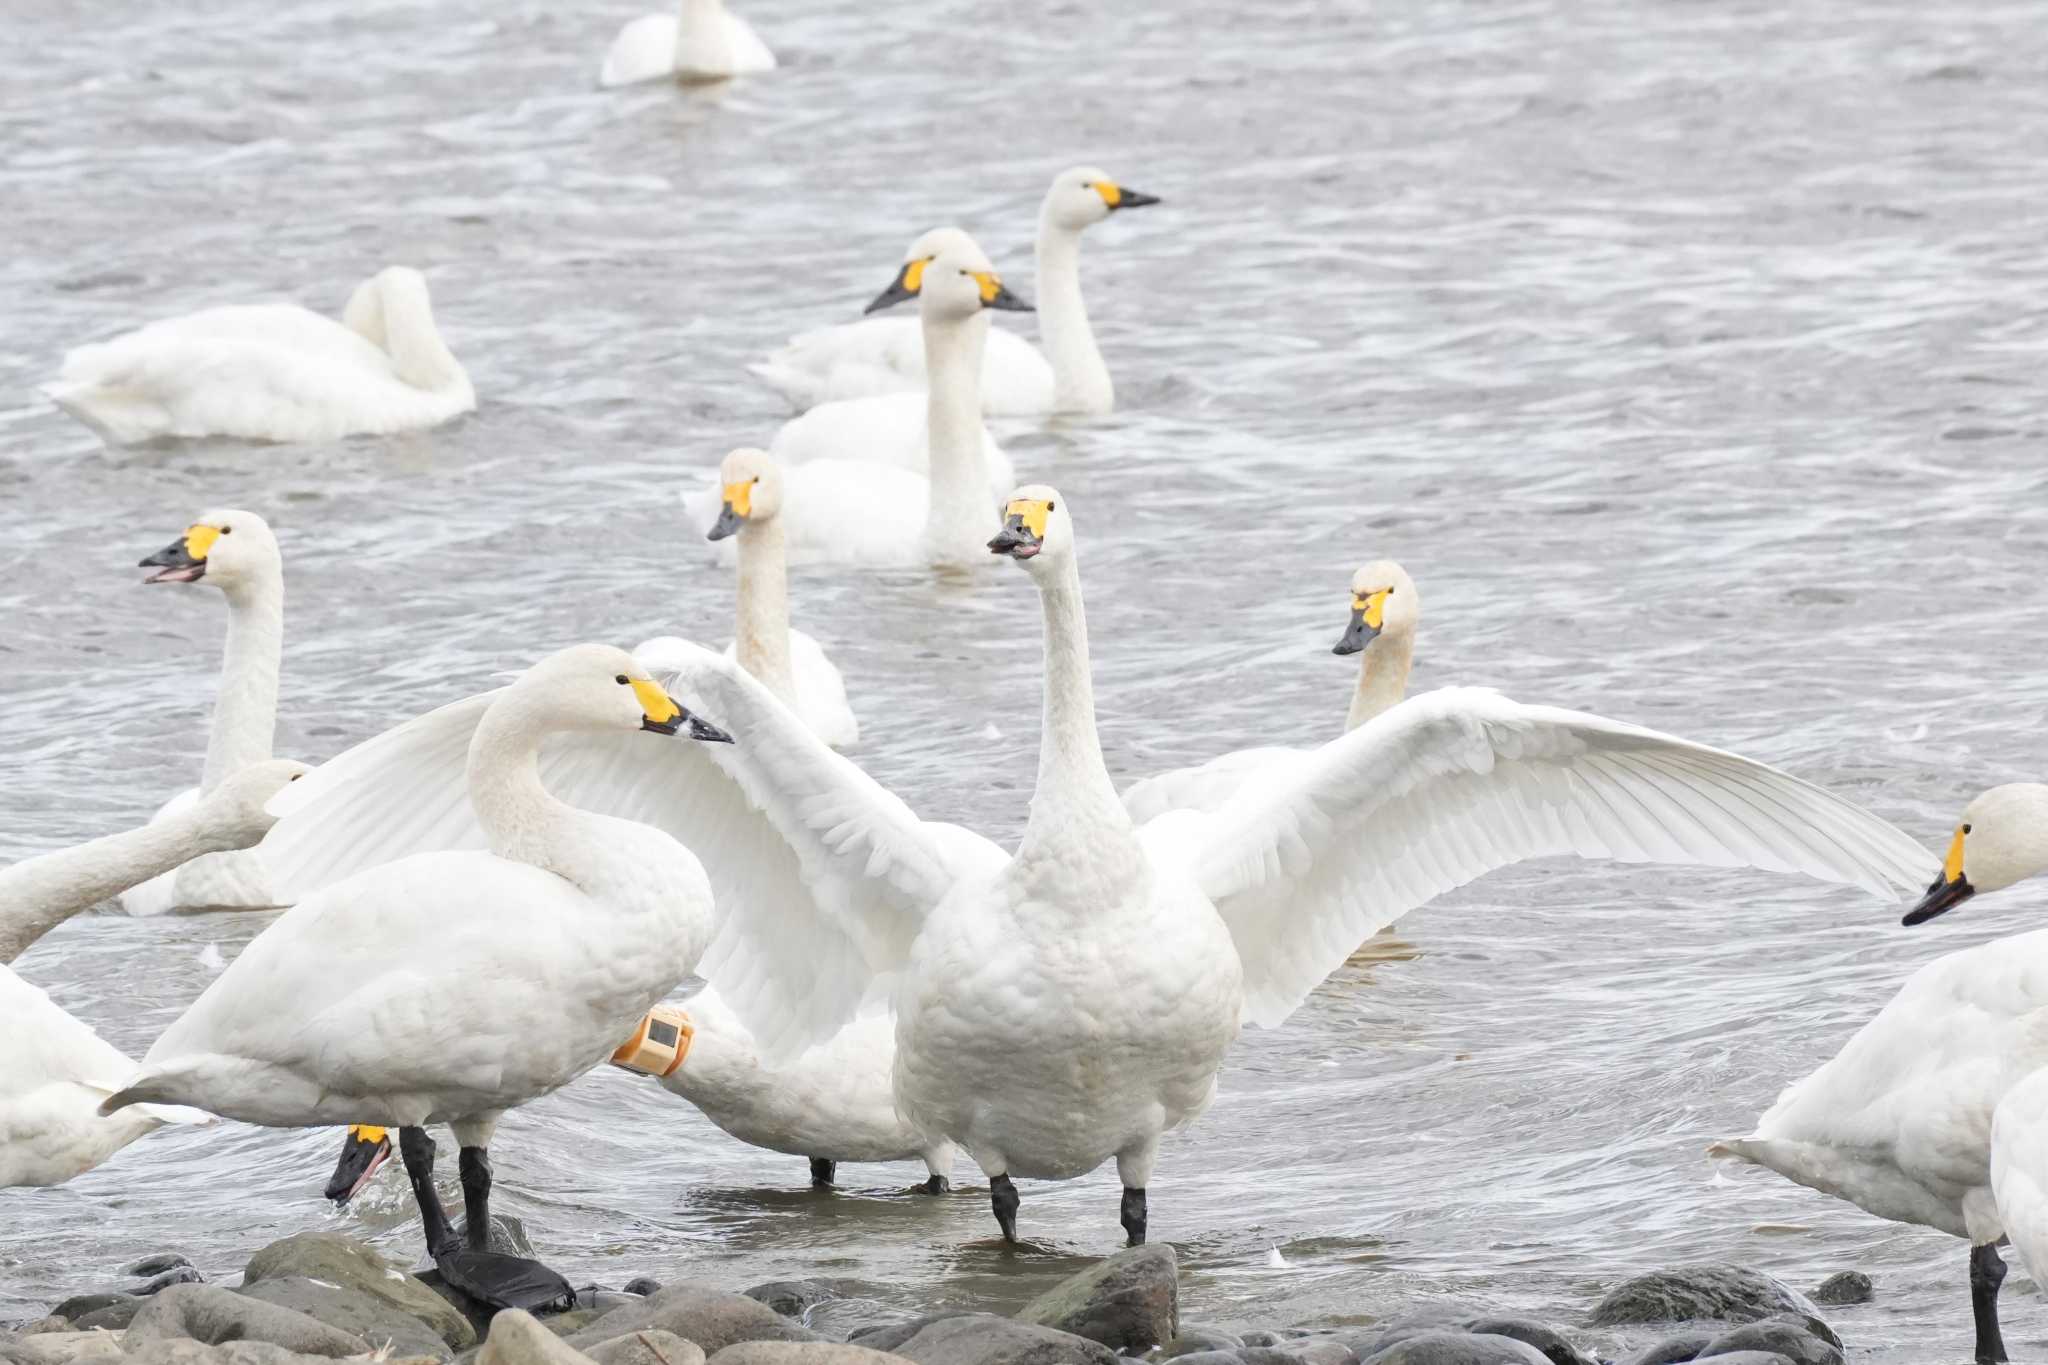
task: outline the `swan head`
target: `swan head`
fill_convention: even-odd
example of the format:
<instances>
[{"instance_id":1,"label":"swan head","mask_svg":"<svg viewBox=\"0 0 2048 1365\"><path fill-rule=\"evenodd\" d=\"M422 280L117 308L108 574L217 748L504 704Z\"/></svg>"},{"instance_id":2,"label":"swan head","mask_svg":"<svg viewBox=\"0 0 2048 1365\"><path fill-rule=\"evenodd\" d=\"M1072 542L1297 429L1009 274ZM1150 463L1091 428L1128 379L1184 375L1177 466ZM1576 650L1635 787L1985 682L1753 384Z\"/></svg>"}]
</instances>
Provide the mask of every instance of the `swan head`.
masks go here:
<instances>
[{"instance_id":1,"label":"swan head","mask_svg":"<svg viewBox=\"0 0 2048 1365\"><path fill-rule=\"evenodd\" d=\"M893 282L863 310L870 314L911 298L918 298L922 317L957 321L989 309L1032 311L1031 305L1009 291L997 275L992 264L970 236L958 228L945 227L926 232L912 244Z\"/></svg>"},{"instance_id":2,"label":"swan head","mask_svg":"<svg viewBox=\"0 0 2048 1365\"><path fill-rule=\"evenodd\" d=\"M385 1128L371 1125L352 1125L346 1129L342 1151L324 1193L326 1197L337 1205L345 1205L366 1185L388 1158L392 1149L390 1134Z\"/></svg>"},{"instance_id":3,"label":"swan head","mask_svg":"<svg viewBox=\"0 0 2048 1365\"><path fill-rule=\"evenodd\" d=\"M1065 499L1050 485L1027 485L1017 488L1004 503L1002 529L987 543L990 552L1020 561L1035 578L1071 558L1075 542Z\"/></svg>"},{"instance_id":4,"label":"swan head","mask_svg":"<svg viewBox=\"0 0 2048 1365\"><path fill-rule=\"evenodd\" d=\"M1350 617L1346 630L1331 652L1338 655L1361 653L1385 632L1412 632L1419 614L1419 601L1413 582L1398 564L1390 560L1378 560L1362 566L1352 576Z\"/></svg>"},{"instance_id":5,"label":"swan head","mask_svg":"<svg viewBox=\"0 0 2048 1365\"><path fill-rule=\"evenodd\" d=\"M231 595L281 581L281 554L271 529L262 517L242 509L212 509L204 513L165 548L141 560L138 566L157 569L144 583L186 583L204 581Z\"/></svg>"},{"instance_id":6,"label":"swan head","mask_svg":"<svg viewBox=\"0 0 2048 1365\"><path fill-rule=\"evenodd\" d=\"M1078 233L1118 211L1158 204L1160 198L1124 186L1099 168L1083 166L1063 172L1053 180L1041 209L1041 220Z\"/></svg>"},{"instance_id":7,"label":"swan head","mask_svg":"<svg viewBox=\"0 0 2048 1365\"><path fill-rule=\"evenodd\" d=\"M720 465L721 511L707 538L716 541L738 534L748 525L757 525L773 519L782 509L783 483L778 464L768 452L757 448L744 447L732 450Z\"/></svg>"},{"instance_id":8,"label":"swan head","mask_svg":"<svg viewBox=\"0 0 2048 1365\"><path fill-rule=\"evenodd\" d=\"M684 734L698 741L732 743L732 736L678 704L633 655L624 650L601 644L582 644L563 649L533 665L507 690L505 701L517 700L528 722L543 729L603 732L645 730L664 735Z\"/></svg>"},{"instance_id":9,"label":"swan head","mask_svg":"<svg viewBox=\"0 0 2048 1365\"><path fill-rule=\"evenodd\" d=\"M1953 834L1940 873L1917 904L1902 918L1905 925L1917 925L1948 911L1978 893L2003 889L2048 869L2048 784L2018 783L1993 787L1970 802Z\"/></svg>"},{"instance_id":10,"label":"swan head","mask_svg":"<svg viewBox=\"0 0 2048 1365\"><path fill-rule=\"evenodd\" d=\"M228 775L200 798L197 809L205 825L216 835L224 847L245 848L258 842L277 820L266 808L274 796L310 770L308 765L289 759L273 759L249 765Z\"/></svg>"}]
</instances>

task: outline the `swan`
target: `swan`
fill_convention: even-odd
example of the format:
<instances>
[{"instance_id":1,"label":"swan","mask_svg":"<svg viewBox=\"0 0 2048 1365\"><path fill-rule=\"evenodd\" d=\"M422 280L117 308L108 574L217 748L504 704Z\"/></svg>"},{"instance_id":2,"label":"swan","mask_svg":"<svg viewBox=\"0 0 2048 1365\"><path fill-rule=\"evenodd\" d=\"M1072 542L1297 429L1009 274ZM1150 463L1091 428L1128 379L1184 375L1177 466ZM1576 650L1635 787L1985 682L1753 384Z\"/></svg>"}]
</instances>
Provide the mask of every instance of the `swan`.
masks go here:
<instances>
[{"instance_id":1,"label":"swan","mask_svg":"<svg viewBox=\"0 0 2048 1365\"><path fill-rule=\"evenodd\" d=\"M1361 656L1358 677L1346 718L1347 733L1403 700L1412 664L1415 630L1419 620L1419 598L1410 576L1392 560L1378 560L1360 567L1351 578L1350 621L1332 653ZM1225 754L1204 764L1159 774L1130 785L1121 799L1132 819L1142 824L1172 809L1189 809L1212 812L1222 807L1250 782L1283 781L1312 759L1315 749L1280 746L1261 746Z\"/></svg>"},{"instance_id":2,"label":"swan","mask_svg":"<svg viewBox=\"0 0 2048 1365\"><path fill-rule=\"evenodd\" d=\"M738 582L736 637L728 653L794 711L827 745L843 749L858 742L858 725L848 703L843 678L813 638L789 626L786 537L782 519L785 477L777 461L764 450L743 447L730 453L720 465L720 511L708 537L713 540L733 539L737 542Z\"/></svg>"},{"instance_id":3,"label":"swan","mask_svg":"<svg viewBox=\"0 0 2048 1365\"><path fill-rule=\"evenodd\" d=\"M772 52L745 21L727 10L723 0L681 0L679 13L647 15L623 25L608 50L599 76L600 87L609 88L672 76L685 82L706 82L772 70L777 64Z\"/></svg>"},{"instance_id":4,"label":"swan","mask_svg":"<svg viewBox=\"0 0 2048 1365\"><path fill-rule=\"evenodd\" d=\"M565 798L649 821L697 848L725 913L703 967L772 1063L803 1052L855 1018L879 978L891 978L897 1049L891 1087L906 1120L955 1141L990 1175L992 1208L1005 1237L1016 1236L1015 1176L1069 1179L1115 1159L1124 1187L1120 1216L1131 1242L1146 1239L1150 1179L1161 1135L1208 1104L1224 1053L1243 1023L1278 1026L1364 937L1425 902L1492 869L1544 853L1793 871L1890 895L1922 878L1933 860L1906 835L1823 790L1743 758L1623 723L1460 688L1414 698L1324 746L1292 782L1246 795L1212 815L1181 810L1136 827L1113 791L1098 741L1070 503L1047 486L1018 489L989 548L1020 562L1041 595L1046 671L1037 786L1016 855L961 827L924 821L849 761L820 744L776 698L729 660L677 640L640 653L671 690L734 725L743 743L710 751L565 754L551 778ZM458 754L487 697L425 716L339 774L334 760L306 778L271 837L286 884L318 883L400 849L460 839ZM1008 747L976 761L1016 763Z\"/></svg>"},{"instance_id":5,"label":"swan","mask_svg":"<svg viewBox=\"0 0 2048 1365\"><path fill-rule=\"evenodd\" d=\"M160 322L68 352L58 380L42 389L57 405L114 444L132 444L162 438L224 437L273 442L330 440L356 434L384 434L435 427L476 407L471 381L436 331L425 278L410 267L389 267L355 288L340 322L293 304L227 305Z\"/></svg>"},{"instance_id":6,"label":"swan","mask_svg":"<svg viewBox=\"0 0 2048 1365\"><path fill-rule=\"evenodd\" d=\"M465 762L467 793L491 851L429 853L376 867L303 901L263 931L151 1047L138 1072L100 1107L110 1115L138 1102L174 1103L273 1128L366 1122L400 1128L400 1152L419 1203L428 1248L448 1282L490 1305L532 1307L574 1298L565 1281L537 1263L484 1251L491 1177L488 1145L499 1116L598 1066L693 968L712 932L711 895L702 868L687 849L659 830L578 810L547 792L539 772L539 748L549 735L569 732L591 747L646 742L638 731L729 743L729 736L672 701L628 652L600 645L577 645L546 657L500 692L475 727ZM433 1187L434 1144L423 1125L448 1122L457 1138L470 1245L455 1236Z\"/></svg>"},{"instance_id":7,"label":"swan","mask_svg":"<svg viewBox=\"0 0 2048 1365\"><path fill-rule=\"evenodd\" d=\"M221 677L200 785L174 796L154 817L160 821L183 815L230 772L272 757L283 632L283 583L281 554L272 530L262 517L242 509L208 510L166 548L142 560L140 566L157 569L145 583L204 583L221 591L230 610ZM120 905L130 915L155 915L182 906L243 909L273 907L284 903L272 889L259 849L211 855L159 875L121 895Z\"/></svg>"},{"instance_id":8,"label":"swan","mask_svg":"<svg viewBox=\"0 0 2048 1365\"><path fill-rule=\"evenodd\" d=\"M1038 305L1047 354L1011 332L992 332L980 371L982 406L990 415L1035 415L1049 412L1103 414L1114 408L1114 386L1091 328L1081 292L1079 254L1082 232L1119 211L1160 203L1159 198L1125 187L1095 167L1076 167L1055 177L1040 207L1036 246ZM816 328L798 335L751 370L801 410L834 400L918 390L927 387L923 337L914 320L887 318Z\"/></svg>"},{"instance_id":9,"label":"swan","mask_svg":"<svg viewBox=\"0 0 2048 1365\"><path fill-rule=\"evenodd\" d=\"M0 1051L0 1187L59 1184L98 1165L124 1146L164 1123L209 1123L207 1114L164 1106L140 1106L112 1118L100 1117L96 1107L134 1071L134 1063L6 966L50 929L128 886L207 851L249 846L274 823L264 805L306 768L277 759L235 773L182 816L23 860L0 871L0 1033L8 1042Z\"/></svg>"},{"instance_id":10,"label":"swan","mask_svg":"<svg viewBox=\"0 0 2048 1365\"><path fill-rule=\"evenodd\" d=\"M1787 1088L1745 1138L1716 1142L1709 1153L1751 1162L1891 1221L1923 1225L1966 1239L1978 1362L2006 1361L1995 1301L2007 1269L1996 1247L2009 1237L2036 1283L2048 1287L2048 1155L2041 1123L2048 1118L2048 930L2036 930L1951 953L1918 969L1886 1006L1815 1072ZM1990 789L1967 805L1939 874L1904 923L1920 924L1980 893L1997 891L2048 869L2048 785L2014 784Z\"/></svg>"},{"instance_id":11,"label":"swan","mask_svg":"<svg viewBox=\"0 0 2048 1365\"><path fill-rule=\"evenodd\" d=\"M986 436L972 379L988 329L987 310L1029 308L1005 288L984 254L966 234L946 227L920 236L891 286L872 306L916 293L932 377L930 394L905 394L822 405L783 427L770 449L783 466L786 503L782 514L789 557L794 561L894 565L924 564L958 569L978 564L1003 490L1012 477L1008 461ZM709 533L721 513L722 487L714 483L685 498L691 522Z\"/></svg>"}]
</instances>

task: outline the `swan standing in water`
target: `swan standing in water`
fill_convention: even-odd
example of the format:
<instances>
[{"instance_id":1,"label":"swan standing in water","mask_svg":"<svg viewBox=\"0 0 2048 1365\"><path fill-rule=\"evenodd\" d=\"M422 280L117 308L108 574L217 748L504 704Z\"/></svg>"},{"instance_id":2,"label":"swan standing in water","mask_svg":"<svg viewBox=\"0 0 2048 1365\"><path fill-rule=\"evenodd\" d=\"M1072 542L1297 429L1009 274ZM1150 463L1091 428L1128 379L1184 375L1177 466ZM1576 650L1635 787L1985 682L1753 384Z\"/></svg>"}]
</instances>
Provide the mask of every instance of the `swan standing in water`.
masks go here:
<instances>
[{"instance_id":1,"label":"swan standing in water","mask_svg":"<svg viewBox=\"0 0 2048 1365\"><path fill-rule=\"evenodd\" d=\"M340 322L290 303L218 307L148 325L105 342L75 348L66 357L59 380L43 388L46 395L112 444L131 444L159 438L225 437L272 442L329 440L356 434L383 434L434 427L475 408L475 390L435 327L426 281L417 270L390 266L356 288Z\"/></svg>"},{"instance_id":2,"label":"swan standing in water","mask_svg":"<svg viewBox=\"0 0 2048 1365\"><path fill-rule=\"evenodd\" d=\"M1007 290L973 240L956 229L937 229L919 238L892 285L871 307L916 293L931 379L929 394L908 394L823 405L786 425L772 449L782 466L786 501L781 517L789 555L794 560L880 565L924 564L959 569L985 560L984 543L996 524L995 509L1010 476L1009 463L985 436L975 380L988 330L988 310L1029 308ZM692 523L709 532L719 518L724 490L715 483L685 499Z\"/></svg>"},{"instance_id":3,"label":"swan standing in water","mask_svg":"<svg viewBox=\"0 0 2048 1365\"><path fill-rule=\"evenodd\" d=\"M991 332L980 373L982 406L990 415L1020 415L1052 412L1102 414L1114 408L1114 386L1091 327L1081 291L1079 254L1082 232L1116 212L1160 203L1158 198L1124 187L1097 168L1079 167L1056 176L1041 205L1036 244L1038 310L1047 352L1006 331ZM833 400L920 390L928 386L922 333L915 320L888 318L817 328L800 334L751 370L802 410Z\"/></svg>"},{"instance_id":4,"label":"swan standing in water","mask_svg":"<svg viewBox=\"0 0 2048 1365\"><path fill-rule=\"evenodd\" d=\"M1019 1200L1012 1176L1074 1178L1114 1158L1124 1182L1121 1218L1133 1242L1146 1238L1149 1180L1161 1135L1207 1106L1225 1050L1243 1023L1276 1026L1368 935L1446 890L1523 858L1555 854L1800 872L1886 894L1919 881L1932 860L1904 834L1825 791L1745 759L1623 723L1458 688L1411 700L1323 747L1295 778L1209 814L1181 811L1135 827L1112 789L1098 743L1074 535L1067 502L1049 487L1019 489L989 549L1018 560L1040 589L1047 673L1037 789L1016 856L960 827L921 820L852 763L823 746L762 686L729 661L676 640L641 656L674 691L733 723L745 742L730 749L652 754L588 746L561 756L549 779L564 798L657 825L699 850L725 913L702 968L775 1063L831 1036L859 1013L879 977L895 978L897 1107L918 1128L954 1139L989 1174L998 1225L1013 1237ZM407 846L450 838L451 762L477 712L474 700L425 716L335 784L327 766L300 784L305 801L271 835L289 879L326 877Z\"/></svg>"},{"instance_id":5,"label":"swan standing in water","mask_svg":"<svg viewBox=\"0 0 2048 1365\"><path fill-rule=\"evenodd\" d=\"M1332 653L1360 656L1358 676L1346 720L1347 733L1403 701L1412 664L1415 630L1419 620L1419 599L1412 580L1396 562L1380 559L1358 569L1351 580L1351 620ZM1159 774L1130 785L1121 798L1133 820L1143 823L1174 809L1215 812L1253 781L1281 781L1312 758L1317 750L1283 746L1262 746L1228 753L1200 765Z\"/></svg>"},{"instance_id":6,"label":"swan standing in water","mask_svg":"<svg viewBox=\"0 0 2048 1365\"><path fill-rule=\"evenodd\" d=\"M306 768L276 759L233 774L186 812L145 826L23 860L0 871L0 1034L7 1042L0 1050L0 1187L58 1184L98 1165L124 1146L164 1123L205 1123L209 1116L190 1110L143 1105L110 1118L98 1115L98 1105L134 1073L135 1063L6 967L48 930L120 891L203 853L254 845L274 823L265 803Z\"/></svg>"},{"instance_id":7,"label":"swan standing in water","mask_svg":"<svg viewBox=\"0 0 2048 1365\"><path fill-rule=\"evenodd\" d=\"M492 851L428 853L379 866L303 901L257 937L150 1049L139 1073L101 1107L109 1115L137 1102L175 1102L262 1126L290 1127L369 1123L400 1128L400 1150L419 1205L428 1248L448 1282L490 1305L533 1307L570 1298L567 1282L536 1263L485 1251L491 1175L487 1144L503 1112L561 1087L601 1063L694 967L712 930L711 892L695 856L660 830L579 810L553 797L540 780L539 751L546 737L568 731L594 747L650 743L639 731L729 743L729 737L675 704L625 650L582 644L547 657L499 693L475 728L465 764L468 795ZM432 1183L434 1146L423 1125L446 1122L456 1132L469 1245L455 1236Z\"/></svg>"},{"instance_id":8,"label":"swan standing in water","mask_svg":"<svg viewBox=\"0 0 2048 1365\"><path fill-rule=\"evenodd\" d=\"M771 51L746 22L728 11L723 0L681 0L678 13L646 15L623 26L608 50L599 76L600 87L609 88L672 76L685 82L708 82L775 69L777 63Z\"/></svg>"},{"instance_id":9,"label":"swan standing in water","mask_svg":"<svg viewBox=\"0 0 2048 1365\"><path fill-rule=\"evenodd\" d=\"M2048 1289L2048 976L2048 930L2036 930L1952 953L1923 966L1835 1057L1782 1093L1748 1137L1714 1144L1711 1154L1747 1160L1888 1220L1927 1226L1967 1240L1976 1361L2007 1360L1997 1317L1997 1294L2007 1269L1996 1248L2009 1237L2036 1283ZM2048 869L2048 785L2014 784L1988 790L1967 806L1937 878L1904 923L1920 924L1983 892L1997 891Z\"/></svg>"},{"instance_id":10,"label":"swan standing in water","mask_svg":"<svg viewBox=\"0 0 2048 1365\"><path fill-rule=\"evenodd\" d=\"M272 758L283 633L282 556L270 527L260 516L239 508L207 511L172 544L140 562L157 570L145 583L205 583L222 591L230 611L221 676L200 785L173 798L154 817L159 821L180 815L232 772ZM284 903L272 889L259 849L206 856L135 887L121 897L122 908L132 915L155 915L181 906L242 909L273 907Z\"/></svg>"}]
</instances>

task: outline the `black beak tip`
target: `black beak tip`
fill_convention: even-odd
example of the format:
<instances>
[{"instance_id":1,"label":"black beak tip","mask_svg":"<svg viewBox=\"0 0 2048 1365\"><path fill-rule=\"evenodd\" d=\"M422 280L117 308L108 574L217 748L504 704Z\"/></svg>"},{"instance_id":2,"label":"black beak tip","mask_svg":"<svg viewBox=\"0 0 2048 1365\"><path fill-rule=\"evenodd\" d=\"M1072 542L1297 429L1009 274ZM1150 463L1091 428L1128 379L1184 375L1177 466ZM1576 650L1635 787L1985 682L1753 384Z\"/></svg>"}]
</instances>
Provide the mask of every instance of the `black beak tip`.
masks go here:
<instances>
[{"instance_id":1,"label":"black beak tip","mask_svg":"<svg viewBox=\"0 0 2048 1365\"><path fill-rule=\"evenodd\" d=\"M729 733L693 715L688 718L689 735L691 739L703 742L733 744L735 740Z\"/></svg>"},{"instance_id":2,"label":"black beak tip","mask_svg":"<svg viewBox=\"0 0 2048 1365\"><path fill-rule=\"evenodd\" d=\"M1121 193L1118 209L1135 208L1156 205L1162 202L1159 197L1126 188Z\"/></svg>"},{"instance_id":3,"label":"black beak tip","mask_svg":"<svg viewBox=\"0 0 2048 1365\"><path fill-rule=\"evenodd\" d=\"M1902 917L1901 924L1908 927L1917 926L1941 915L1970 899L1976 892L1966 878L1959 877L1953 882L1937 879L1918 903Z\"/></svg>"},{"instance_id":4,"label":"black beak tip","mask_svg":"<svg viewBox=\"0 0 2048 1365\"><path fill-rule=\"evenodd\" d=\"M715 542L728 538L738 533L744 521L728 504L721 512L714 524L707 532L707 540Z\"/></svg>"}]
</instances>

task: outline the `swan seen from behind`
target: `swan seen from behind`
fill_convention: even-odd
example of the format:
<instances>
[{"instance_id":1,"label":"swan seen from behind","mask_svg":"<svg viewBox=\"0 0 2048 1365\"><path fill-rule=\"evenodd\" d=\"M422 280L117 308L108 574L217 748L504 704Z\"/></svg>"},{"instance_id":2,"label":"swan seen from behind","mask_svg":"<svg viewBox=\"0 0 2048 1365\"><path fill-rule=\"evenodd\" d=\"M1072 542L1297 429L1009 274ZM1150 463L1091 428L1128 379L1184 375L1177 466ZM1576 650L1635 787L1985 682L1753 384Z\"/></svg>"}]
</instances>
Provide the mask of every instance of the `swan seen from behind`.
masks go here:
<instances>
[{"instance_id":1,"label":"swan seen from behind","mask_svg":"<svg viewBox=\"0 0 2048 1365\"><path fill-rule=\"evenodd\" d=\"M777 62L772 53L747 22L729 11L723 0L680 0L680 9L674 13L646 15L623 26L608 50L599 74L599 86L607 88L672 77L687 83L711 82L775 69Z\"/></svg>"}]
</instances>

